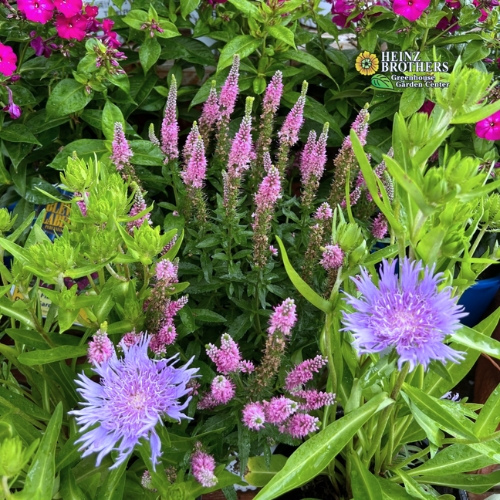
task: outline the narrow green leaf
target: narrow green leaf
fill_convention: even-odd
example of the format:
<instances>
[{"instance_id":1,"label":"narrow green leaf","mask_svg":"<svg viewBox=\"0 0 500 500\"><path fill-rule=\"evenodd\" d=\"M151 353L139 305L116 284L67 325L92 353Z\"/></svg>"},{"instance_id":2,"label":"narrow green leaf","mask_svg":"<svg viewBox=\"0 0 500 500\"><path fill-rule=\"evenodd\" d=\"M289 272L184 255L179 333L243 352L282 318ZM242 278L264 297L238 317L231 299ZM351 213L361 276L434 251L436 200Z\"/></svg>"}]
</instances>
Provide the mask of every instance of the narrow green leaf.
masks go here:
<instances>
[{"instance_id":1,"label":"narrow green leaf","mask_svg":"<svg viewBox=\"0 0 500 500\"><path fill-rule=\"evenodd\" d=\"M35 419L41 421L50 421L50 415L41 408L23 396L6 389L4 387L0 387L0 405L7 408L17 415L20 415L27 420L31 422Z\"/></svg>"},{"instance_id":2,"label":"narrow green leaf","mask_svg":"<svg viewBox=\"0 0 500 500\"><path fill-rule=\"evenodd\" d=\"M498 384L491 394L481 410L475 424L474 429L475 434L479 437L485 437L496 431L500 422L500 385Z\"/></svg>"},{"instance_id":3,"label":"narrow green leaf","mask_svg":"<svg viewBox=\"0 0 500 500\"><path fill-rule=\"evenodd\" d=\"M192 312L195 319L199 321L214 323L222 323L228 321L224 317L219 314L207 309L191 309Z\"/></svg>"},{"instance_id":4,"label":"narrow green leaf","mask_svg":"<svg viewBox=\"0 0 500 500\"><path fill-rule=\"evenodd\" d=\"M127 465L129 460L125 460L120 466L110 471L106 478L105 482L100 487L96 496L96 500L122 500L125 486Z\"/></svg>"},{"instance_id":5,"label":"narrow green leaf","mask_svg":"<svg viewBox=\"0 0 500 500\"><path fill-rule=\"evenodd\" d=\"M408 492L411 497L420 499L425 500L433 500L437 497L431 494L426 492L413 478L408 475L403 471L399 469L395 471L398 476L400 476L404 483L406 491Z\"/></svg>"},{"instance_id":6,"label":"narrow green leaf","mask_svg":"<svg viewBox=\"0 0 500 500\"><path fill-rule=\"evenodd\" d=\"M390 206L386 205L379 196L379 187L377 183L376 177L363 149L363 147L355 131L351 130L350 135L352 146L357 160L373 200L384 215L394 230L399 233L402 229L402 225L395 217Z\"/></svg>"},{"instance_id":7,"label":"narrow green leaf","mask_svg":"<svg viewBox=\"0 0 500 500\"><path fill-rule=\"evenodd\" d=\"M288 276L300 294L313 305L322 311L326 313L330 312L332 308L332 304L319 295L300 277L291 264L288 258L284 245L280 238L276 235L276 239L280 248L281 254L285 267Z\"/></svg>"},{"instance_id":8,"label":"narrow green leaf","mask_svg":"<svg viewBox=\"0 0 500 500\"><path fill-rule=\"evenodd\" d=\"M36 326L31 316L27 311L27 305L22 301L12 301L6 297L0 297L0 315L5 315L18 321L25 325L25 326L34 330Z\"/></svg>"},{"instance_id":9,"label":"narrow green leaf","mask_svg":"<svg viewBox=\"0 0 500 500\"><path fill-rule=\"evenodd\" d=\"M287 457L280 455L272 455L268 466L266 463L266 458L262 456L252 457L248 459L247 467L248 471L245 475L245 480L251 485L259 487L263 487L283 468L287 461Z\"/></svg>"},{"instance_id":10,"label":"narrow green leaf","mask_svg":"<svg viewBox=\"0 0 500 500\"><path fill-rule=\"evenodd\" d=\"M61 471L61 483L60 490L62 497L66 500L87 500L86 496L81 489L76 483L72 470L68 467Z\"/></svg>"},{"instance_id":11,"label":"narrow green leaf","mask_svg":"<svg viewBox=\"0 0 500 500\"><path fill-rule=\"evenodd\" d=\"M41 441L40 445L28 471L25 484L23 491L23 496L32 500L52 500L53 487L55 476L55 456L56 446L59 434L61 428L63 409L62 403L58 403Z\"/></svg>"},{"instance_id":12,"label":"narrow green leaf","mask_svg":"<svg viewBox=\"0 0 500 500\"><path fill-rule=\"evenodd\" d=\"M280 57L286 59L290 59L302 63L315 69L328 77L333 80L333 78L325 65L318 59L314 56L308 53L301 50L289 50L283 53L282 53Z\"/></svg>"},{"instance_id":13,"label":"narrow green leaf","mask_svg":"<svg viewBox=\"0 0 500 500\"><path fill-rule=\"evenodd\" d=\"M361 407L329 425L304 443L290 456L285 465L263 489L257 495L256 500L271 500L308 482L324 470L328 465L344 448L358 430L375 414L394 402L382 392Z\"/></svg>"},{"instance_id":14,"label":"narrow green leaf","mask_svg":"<svg viewBox=\"0 0 500 500\"><path fill-rule=\"evenodd\" d=\"M454 117L451 121L452 125L456 124L460 124L475 123L484 119L500 110L500 101L496 101L496 102L486 105L478 109L465 114Z\"/></svg>"},{"instance_id":15,"label":"narrow green leaf","mask_svg":"<svg viewBox=\"0 0 500 500\"><path fill-rule=\"evenodd\" d=\"M59 346L61 347L56 347L49 350L38 350L21 353L18 358L21 363L28 366L41 365L74 358L85 356L87 352L87 346Z\"/></svg>"},{"instance_id":16,"label":"narrow green leaf","mask_svg":"<svg viewBox=\"0 0 500 500\"><path fill-rule=\"evenodd\" d=\"M434 421L444 430L454 435L477 441L479 441L471 429L473 423L457 411L452 413L445 401L430 396L423 391L417 388L404 383L403 388L404 393L408 395L417 408Z\"/></svg>"},{"instance_id":17,"label":"narrow green leaf","mask_svg":"<svg viewBox=\"0 0 500 500\"><path fill-rule=\"evenodd\" d=\"M473 349L479 352L482 352L500 360L500 342L464 325L462 328L454 333L452 337L453 341L459 344Z\"/></svg>"},{"instance_id":18,"label":"narrow green leaf","mask_svg":"<svg viewBox=\"0 0 500 500\"><path fill-rule=\"evenodd\" d=\"M407 472L409 476L421 475L423 474L427 476L434 475L442 476L457 473L474 471L493 464L495 461L481 453L470 448L469 446L461 444L454 444L441 450L437 454L422 465Z\"/></svg>"},{"instance_id":19,"label":"narrow green leaf","mask_svg":"<svg viewBox=\"0 0 500 500\"><path fill-rule=\"evenodd\" d=\"M376 477L377 480L381 488L382 492L382 498L385 500L411 500L415 498L408 494L405 489L401 486L381 477Z\"/></svg>"},{"instance_id":20,"label":"narrow green leaf","mask_svg":"<svg viewBox=\"0 0 500 500\"><path fill-rule=\"evenodd\" d=\"M382 500L382 490L376 478L362 463L357 453L351 453L351 483L353 495L353 500Z\"/></svg>"},{"instance_id":21,"label":"narrow green leaf","mask_svg":"<svg viewBox=\"0 0 500 500\"><path fill-rule=\"evenodd\" d=\"M418 483L431 484L441 486L447 486L468 491L471 492L481 494L500 484L500 470L489 474L462 474L440 475L437 476L429 475L418 476L414 478Z\"/></svg>"}]
</instances>

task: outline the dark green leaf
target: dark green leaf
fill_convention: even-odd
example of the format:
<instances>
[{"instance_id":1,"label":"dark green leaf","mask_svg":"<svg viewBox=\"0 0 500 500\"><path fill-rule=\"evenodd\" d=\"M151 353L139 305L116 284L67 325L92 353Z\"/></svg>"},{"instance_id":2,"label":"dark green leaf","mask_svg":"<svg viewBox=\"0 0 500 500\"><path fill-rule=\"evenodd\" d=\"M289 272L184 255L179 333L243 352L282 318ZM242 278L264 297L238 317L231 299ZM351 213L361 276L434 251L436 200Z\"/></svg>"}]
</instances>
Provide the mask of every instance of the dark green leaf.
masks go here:
<instances>
[{"instance_id":1,"label":"dark green leaf","mask_svg":"<svg viewBox=\"0 0 500 500\"><path fill-rule=\"evenodd\" d=\"M66 168L68 159L75 151L78 156L81 159L87 160L94 157L95 153L98 159L104 154L109 153L109 152L106 146L106 141L95 139L80 139L75 141L74 141L64 147L56 156L48 166L58 170L63 170Z\"/></svg>"},{"instance_id":2,"label":"dark green leaf","mask_svg":"<svg viewBox=\"0 0 500 500\"><path fill-rule=\"evenodd\" d=\"M59 346L61 347L56 347L49 350L38 350L21 353L18 358L21 363L30 366L47 364L68 359L72 359L85 356L87 352L87 346Z\"/></svg>"},{"instance_id":3,"label":"dark green leaf","mask_svg":"<svg viewBox=\"0 0 500 500\"><path fill-rule=\"evenodd\" d=\"M32 144L41 145L37 139L32 133L26 125L19 123L13 123L8 126L4 126L0 131L0 138L12 142L19 142Z\"/></svg>"},{"instance_id":4,"label":"dark green leaf","mask_svg":"<svg viewBox=\"0 0 500 500\"><path fill-rule=\"evenodd\" d=\"M235 37L229 42L224 47L221 51L217 69L219 71L231 65L233 61L233 56L237 54L243 59L253 53L257 48L261 46L262 42L261 40L257 39L250 35L240 35Z\"/></svg>"},{"instance_id":5,"label":"dark green leaf","mask_svg":"<svg viewBox=\"0 0 500 500\"><path fill-rule=\"evenodd\" d=\"M88 93L84 85L81 84L72 79L63 79L55 86L50 95L47 102L46 107L47 112L50 117L61 117L81 110L92 100L92 92Z\"/></svg>"},{"instance_id":6,"label":"dark green leaf","mask_svg":"<svg viewBox=\"0 0 500 500\"><path fill-rule=\"evenodd\" d=\"M124 131L126 129L126 125L125 120L121 111L119 107L112 103L111 101L107 100L104 106L102 113L102 130L107 140L112 140L114 136L115 123L121 123Z\"/></svg>"},{"instance_id":7,"label":"dark green leaf","mask_svg":"<svg viewBox=\"0 0 500 500\"><path fill-rule=\"evenodd\" d=\"M161 51L161 47L156 37L151 37L147 36L144 42L141 46L139 50L139 56L141 64L143 68L145 75L149 70L158 60L160 56Z\"/></svg>"}]
</instances>

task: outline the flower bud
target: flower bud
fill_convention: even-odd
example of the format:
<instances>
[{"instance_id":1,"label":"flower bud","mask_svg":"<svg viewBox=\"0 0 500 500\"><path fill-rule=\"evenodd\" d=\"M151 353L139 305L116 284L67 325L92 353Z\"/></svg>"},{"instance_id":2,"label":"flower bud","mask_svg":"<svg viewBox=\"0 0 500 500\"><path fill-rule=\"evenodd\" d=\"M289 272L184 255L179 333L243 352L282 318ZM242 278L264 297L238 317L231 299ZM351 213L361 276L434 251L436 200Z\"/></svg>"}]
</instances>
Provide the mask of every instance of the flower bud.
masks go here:
<instances>
[{"instance_id":1,"label":"flower bud","mask_svg":"<svg viewBox=\"0 0 500 500\"><path fill-rule=\"evenodd\" d=\"M25 455L21 439L17 436L10 438L5 438L0 445L0 476L13 477L19 473L25 464Z\"/></svg>"}]
</instances>

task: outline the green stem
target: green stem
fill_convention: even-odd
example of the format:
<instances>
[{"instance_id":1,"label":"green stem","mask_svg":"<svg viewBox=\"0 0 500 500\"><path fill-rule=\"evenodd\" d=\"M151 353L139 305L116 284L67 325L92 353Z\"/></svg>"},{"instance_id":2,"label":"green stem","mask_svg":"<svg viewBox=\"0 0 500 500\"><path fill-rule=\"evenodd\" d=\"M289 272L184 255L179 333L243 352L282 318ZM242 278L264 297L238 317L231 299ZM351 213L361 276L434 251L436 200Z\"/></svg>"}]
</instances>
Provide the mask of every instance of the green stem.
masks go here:
<instances>
[{"instance_id":1,"label":"green stem","mask_svg":"<svg viewBox=\"0 0 500 500\"><path fill-rule=\"evenodd\" d=\"M10 493L10 489L8 483L8 477L6 476L2 476L2 482L3 498L7 499L8 500L12 497Z\"/></svg>"},{"instance_id":2,"label":"green stem","mask_svg":"<svg viewBox=\"0 0 500 500\"><path fill-rule=\"evenodd\" d=\"M479 233L475 240L473 245L470 250L470 256L473 257L475 252L477 249L479 245L487 230L487 225L485 224Z\"/></svg>"},{"instance_id":3,"label":"green stem","mask_svg":"<svg viewBox=\"0 0 500 500\"><path fill-rule=\"evenodd\" d=\"M391 414L394 410L394 405L390 405L383 410L378 420L376 431L372 441L372 445L365 459L365 464L369 467L370 462L375 454L375 467L374 471L375 475L379 474L381 466L380 453L381 441ZM410 368L409 363L406 362L395 383L390 395L391 399L396 400L401 388Z\"/></svg>"},{"instance_id":4,"label":"green stem","mask_svg":"<svg viewBox=\"0 0 500 500\"><path fill-rule=\"evenodd\" d=\"M424 32L423 38L420 47L420 52L422 52L424 51L428 36L429 32L429 28L427 28Z\"/></svg>"}]
</instances>

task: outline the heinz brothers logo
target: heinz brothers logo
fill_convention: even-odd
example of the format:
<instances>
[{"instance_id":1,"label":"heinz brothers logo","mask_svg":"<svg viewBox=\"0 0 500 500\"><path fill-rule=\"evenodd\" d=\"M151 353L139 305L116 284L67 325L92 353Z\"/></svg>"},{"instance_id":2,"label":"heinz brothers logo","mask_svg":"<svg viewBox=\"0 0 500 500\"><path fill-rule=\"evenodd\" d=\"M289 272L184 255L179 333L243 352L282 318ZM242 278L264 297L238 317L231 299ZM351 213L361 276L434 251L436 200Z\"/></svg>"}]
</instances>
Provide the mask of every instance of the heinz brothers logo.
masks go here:
<instances>
[{"instance_id":1,"label":"heinz brothers logo","mask_svg":"<svg viewBox=\"0 0 500 500\"><path fill-rule=\"evenodd\" d=\"M414 51L407 51L403 52L389 51L382 52L380 57L365 50L357 56L355 63L356 70L361 74L367 76L372 76L371 82L374 87L383 89L406 88L410 87L419 88L427 87L429 88L434 87L444 88L449 86L449 82L438 82L434 73L445 73L449 71L448 62L432 61L422 61L420 58L420 52ZM403 75L394 73L428 73L424 75ZM391 73L389 76L383 73ZM381 74L376 74L379 70Z\"/></svg>"}]
</instances>

